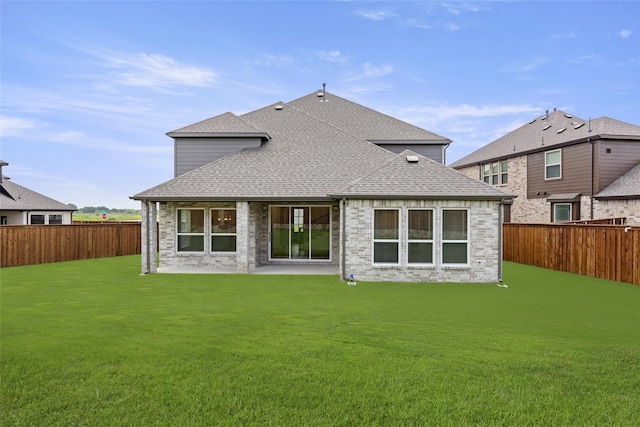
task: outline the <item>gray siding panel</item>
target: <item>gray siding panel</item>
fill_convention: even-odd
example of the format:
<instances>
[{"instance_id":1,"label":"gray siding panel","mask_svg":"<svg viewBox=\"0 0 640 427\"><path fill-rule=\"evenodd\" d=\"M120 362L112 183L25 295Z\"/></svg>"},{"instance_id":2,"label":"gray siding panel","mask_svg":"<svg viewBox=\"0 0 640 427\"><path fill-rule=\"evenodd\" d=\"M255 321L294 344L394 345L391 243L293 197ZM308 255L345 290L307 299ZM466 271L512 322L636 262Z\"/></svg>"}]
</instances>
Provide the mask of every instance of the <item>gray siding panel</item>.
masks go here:
<instances>
[{"instance_id":1,"label":"gray siding panel","mask_svg":"<svg viewBox=\"0 0 640 427\"><path fill-rule=\"evenodd\" d=\"M442 164L444 162L443 155L443 145L433 144L426 145L424 144L391 144L378 143L375 144L396 154L403 152L405 150L409 150Z\"/></svg>"},{"instance_id":2,"label":"gray siding panel","mask_svg":"<svg viewBox=\"0 0 640 427\"><path fill-rule=\"evenodd\" d=\"M185 138L174 138L175 144L175 154L174 175L178 176L209 163L248 148L258 148L261 144L261 138L202 138L189 137Z\"/></svg>"}]
</instances>

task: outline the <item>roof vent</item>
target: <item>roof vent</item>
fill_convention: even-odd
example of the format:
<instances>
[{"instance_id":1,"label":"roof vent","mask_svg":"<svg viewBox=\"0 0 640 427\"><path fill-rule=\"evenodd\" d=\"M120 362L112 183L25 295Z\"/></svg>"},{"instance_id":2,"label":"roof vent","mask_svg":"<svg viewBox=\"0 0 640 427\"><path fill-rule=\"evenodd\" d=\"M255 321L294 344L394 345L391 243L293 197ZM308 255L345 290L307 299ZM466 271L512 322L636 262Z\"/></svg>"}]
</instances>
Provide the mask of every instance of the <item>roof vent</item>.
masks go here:
<instances>
[{"instance_id":1,"label":"roof vent","mask_svg":"<svg viewBox=\"0 0 640 427\"><path fill-rule=\"evenodd\" d=\"M274 110L282 110L284 106L281 104L276 104L274 108L276 109Z\"/></svg>"},{"instance_id":2,"label":"roof vent","mask_svg":"<svg viewBox=\"0 0 640 427\"><path fill-rule=\"evenodd\" d=\"M573 116L568 114L564 114L565 117L568 118L573 118Z\"/></svg>"},{"instance_id":3,"label":"roof vent","mask_svg":"<svg viewBox=\"0 0 640 427\"><path fill-rule=\"evenodd\" d=\"M544 127L543 130L543 131L548 129L552 126L550 125L548 125Z\"/></svg>"},{"instance_id":4,"label":"roof vent","mask_svg":"<svg viewBox=\"0 0 640 427\"><path fill-rule=\"evenodd\" d=\"M407 162L412 163L417 163L419 161L419 157L415 155L407 155L406 158Z\"/></svg>"},{"instance_id":5,"label":"roof vent","mask_svg":"<svg viewBox=\"0 0 640 427\"><path fill-rule=\"evenodd\" d=\"M582 125L583 127L585 123L579 123L581 124L577 124L574 128L574 129L578 129L582 127Z\"/></svg>"},{"instance_id":6,"label":"roof vent","mask_svg":"<svg viewBox=\"0 0 640 427\"><path fill-rule=\"evenodd\" d=\"M558 129L557 134L559 134L565 131L566 129L567 128L563 128L559 130Z\"/></svg>"},{"instance_id":7,"label":"roof vent","mask_svg":"<svg viewBox=\"0 0 640 427\"><path fill-rule=\"evenodd\" d=\"M322 102L326 102L328 101L326 97L326 83L323 83L323 88L321 92L317 92L319 93L317 95L322 98L321 101Z\"/></svg>"},{"instance_id":8,"label":"roof vent","mask_svg":"<svg viewBox=\"0 0 640 427\"><path fill-rule=\"evenodd\" d=\"M533 120L528 123L530 124L534 124L532 123L536 122L537 119L533 119Z\"/></svg>"}]
</instances>

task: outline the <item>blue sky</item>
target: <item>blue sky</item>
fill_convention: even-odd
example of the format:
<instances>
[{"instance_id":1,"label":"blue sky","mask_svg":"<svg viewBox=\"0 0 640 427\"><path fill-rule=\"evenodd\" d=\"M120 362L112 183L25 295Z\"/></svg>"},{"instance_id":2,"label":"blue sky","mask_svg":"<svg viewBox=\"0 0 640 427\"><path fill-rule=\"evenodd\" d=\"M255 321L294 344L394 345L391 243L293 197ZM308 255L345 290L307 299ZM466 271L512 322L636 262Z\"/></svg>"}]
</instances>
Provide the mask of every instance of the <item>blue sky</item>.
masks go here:
<instances>
[{"instance_id":1,"label":"blue sky","mask_svg":"<svg viewBox=\"0 0 640 427\"><path fill-rule=\"evenodd\" d=\"M229 111L239 115L278 101L289 101L316 91L326 82L328 91L454 140L447 152L448 164L556 107L584 119L606 116L640 125L640 1L512 1L508 2L332 1L164 1L46 2L2 0L1 6L1 159L9 163L3 172L15 182L65 203L79 206L140 207L128 197L173 177L173 144L166 132Z\"/></svg>"}]
</instances>

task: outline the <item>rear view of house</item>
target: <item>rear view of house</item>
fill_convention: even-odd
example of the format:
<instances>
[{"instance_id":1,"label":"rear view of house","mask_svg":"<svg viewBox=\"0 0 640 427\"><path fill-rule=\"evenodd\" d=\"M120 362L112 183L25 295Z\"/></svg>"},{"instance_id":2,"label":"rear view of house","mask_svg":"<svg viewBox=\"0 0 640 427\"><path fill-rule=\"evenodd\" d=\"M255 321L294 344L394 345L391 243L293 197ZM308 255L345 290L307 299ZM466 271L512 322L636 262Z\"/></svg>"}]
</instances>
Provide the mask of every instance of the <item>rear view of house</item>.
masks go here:
<instances>
[{"instance_id":1,"label":"rear view of house","mask_svg":"<svg viewBox=\"0 0 640 427\"><path fill-rule=\"evenodd\" d=\"M443 165L449 139L321 90L287 103L279 102L240 116L228 112L168 133L175 143L175 178L132 196L143 204L143 273L183 267L208 269L232 268L239 273L249 273L260 266L272 264L309 264L334 266L343 278L353 276L360 280L487 282L499 279L501 260L500 251L501 203L511 195ZM155 241L160 246L160 265L156 265ZM159 234L155 233L156 214L159 218Z\"/></svg>"}]
</instances>

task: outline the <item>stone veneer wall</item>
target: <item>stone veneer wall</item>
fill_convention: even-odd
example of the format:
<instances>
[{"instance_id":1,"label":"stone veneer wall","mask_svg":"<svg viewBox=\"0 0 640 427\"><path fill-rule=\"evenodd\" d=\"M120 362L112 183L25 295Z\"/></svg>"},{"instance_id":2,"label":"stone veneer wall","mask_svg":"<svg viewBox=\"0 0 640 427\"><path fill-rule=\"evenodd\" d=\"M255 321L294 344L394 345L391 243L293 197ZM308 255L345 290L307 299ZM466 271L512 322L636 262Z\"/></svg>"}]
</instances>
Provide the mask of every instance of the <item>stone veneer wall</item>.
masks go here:
<instances>
[{"instance_id":1,"label":"stone veneer wall","mask_svg":"<svg viewBox=\"0 0 640 427\"><path fill-rule=\"evenodd\" d=\"M246 260L238 266L238 254L247 257L247 251L243 249L239 252L226 254L222 253L209 254L210 239L210 209L237 209L237 245L240 249L242 239L248 239L248 227L241 217L246 215L247 208L237 207L235 202L162 202L159 208L159 247L160 267L220 268L235 268L240 272L246 272L247 266ZM185 208L204 209L205 213L204 235L205 251L201 253L177 253L176 248L176 232L177 210Z\"/></svg>"},{"instance_id":2,"label":"stone veneer wall","mask_svg":"<svg viewBox=\"0 0 640 427\"><path fill-rule=\"evenodd\" d=\"M640 199L622 200L600 200L594 199L594 219L623 217L627 218L626 225L640 226Z\"/></svg>"},{"instance_id":3,"label":"stone veneer wall","mask_svg":"<svg viewBox=\"0 0 640 427\"><path fill-rule=\"evenodd\" d=\"M440 201L418 200L347 200L345 210L345 238L344 271L346 276L353 274L356 280L371 281L471 282L488 282L498 280L500 262L500 244L499 203L487 201ZM434 266L408 266L406 260L407 241L406 212L408 208L435 208ZM469 263L465 266L441 266L441 208L469 208ZM400 264L396 266L374 266L372 260L372 225L374 208L400 208Z\"/></svg>"}]
</instances>

